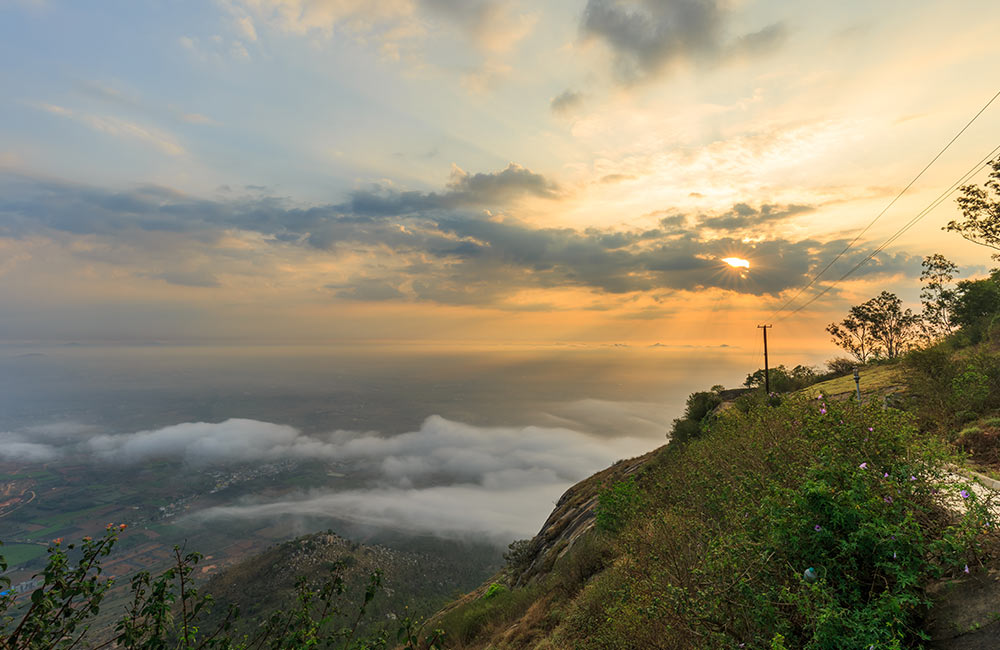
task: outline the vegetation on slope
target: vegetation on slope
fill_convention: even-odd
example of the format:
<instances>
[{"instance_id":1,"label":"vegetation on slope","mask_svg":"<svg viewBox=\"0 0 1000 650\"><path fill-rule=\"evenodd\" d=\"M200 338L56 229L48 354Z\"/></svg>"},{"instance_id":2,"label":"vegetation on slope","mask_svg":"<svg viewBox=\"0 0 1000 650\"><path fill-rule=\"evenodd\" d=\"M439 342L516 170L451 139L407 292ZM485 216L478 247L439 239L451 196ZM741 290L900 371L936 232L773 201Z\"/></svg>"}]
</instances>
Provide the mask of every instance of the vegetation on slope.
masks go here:
<instances>
[{"instance_id":1,"label":"vegetation on slope","mask_svg":"<svg viewBox=\"0 0 1000 650\"><path fill-rule=\"evenodd\" d=\"M798 398L773 408L759 402L724 412L701 438L665 447L629 480L609 486L598 508L598 527L556 562L551 573L527 587L485 592L436 620L455 647L626 648L761 648L913 647L921 638L920 623L926 603L921 587L930 578L978 567L993 540L991 513L969 486L950 487L941 469L956 458L938 439L920 434L911 417L900 411ZM943 506L948 498L961 503L962 517L955 518ZM812 583L804 573L811 567L817 579Z\"/></svg>"}]
</instances>

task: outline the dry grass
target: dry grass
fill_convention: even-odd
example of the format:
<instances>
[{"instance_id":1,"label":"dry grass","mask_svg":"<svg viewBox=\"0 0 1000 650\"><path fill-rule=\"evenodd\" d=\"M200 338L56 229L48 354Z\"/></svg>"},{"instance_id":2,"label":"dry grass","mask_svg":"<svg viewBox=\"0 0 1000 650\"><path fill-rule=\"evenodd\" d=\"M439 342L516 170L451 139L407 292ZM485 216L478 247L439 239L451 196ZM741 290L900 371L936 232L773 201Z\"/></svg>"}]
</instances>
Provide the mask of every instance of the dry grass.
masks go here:
<instances>
[{"instance_id":1,"label":"dry grass","mask_svg":"<svg viewBox=\"0 0 1000 650\"><path fill-rule=\"evenodd\" d=\"M882 393L892 389L904 389L904 373L902 368L896 364L891 366L878 366L870 368L861 368L860 373L861 379L860 384L863 396L871 394ZM819 393L831 397L853 394L855 390L855 384L852 375L842 377L818 383L797 392L810 398Z\"/></svg>"}]
</instances>

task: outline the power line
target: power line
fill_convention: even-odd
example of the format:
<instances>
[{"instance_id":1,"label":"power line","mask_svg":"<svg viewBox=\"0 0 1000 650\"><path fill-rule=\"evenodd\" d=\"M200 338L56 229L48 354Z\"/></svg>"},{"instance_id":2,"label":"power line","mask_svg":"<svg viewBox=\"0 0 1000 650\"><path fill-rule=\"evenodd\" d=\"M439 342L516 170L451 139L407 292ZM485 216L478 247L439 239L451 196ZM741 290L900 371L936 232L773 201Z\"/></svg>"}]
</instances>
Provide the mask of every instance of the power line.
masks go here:
<instances>
[{"instance_id":1,"label":"power line","mask_svg":"<svg viewBox=\"0 0 1000 650\"><path fill-rule=\"evenodd\" d=\"M827 271L845 254L855 245L858 241L918 180L982 114L1000 95L999 90L933 158L891 201L864 229L860 231L848 245L839 253L803 287L770 315L769 320L784 310L790 305L804 292L814 285L823 274ZM798 309L791 313L797 313Z\"/></svg>"},{"instance_id":2,"label":"power line","mask_svg":"<svg viewBox=\"0 0 1000 650\"><path fill-rule=\"evenodd\" d=\"M783 320L801 311L824 295L871 260L880 252L890 245L922 219L935 209L946 200L961 186L987 166L990 162L1000 151L1000 144L978 162L958 180L936 198L926 207L879 246L838 279L813 296L808 301L779 319Z\"/></svg>"}]
</instances>

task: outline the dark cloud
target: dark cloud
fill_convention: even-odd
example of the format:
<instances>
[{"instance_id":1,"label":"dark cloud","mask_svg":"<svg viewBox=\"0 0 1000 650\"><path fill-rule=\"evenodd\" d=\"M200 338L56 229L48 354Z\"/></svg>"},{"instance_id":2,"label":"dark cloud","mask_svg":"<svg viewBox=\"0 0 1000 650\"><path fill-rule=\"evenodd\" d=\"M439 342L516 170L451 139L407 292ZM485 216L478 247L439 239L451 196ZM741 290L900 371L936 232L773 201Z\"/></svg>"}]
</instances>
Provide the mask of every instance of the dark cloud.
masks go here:
<instances>
[{"instance_id":1,"label":"dark cloud","mask_svg":"<svg viewBox=\"0 0 1000 650\"><path fill-rule=\"evenodd\" d=\"M154 276L165 281L190 286L213 286L218 282L201 261L186 259L184 241L200 240L199 255L211 253L211 244L227 231L240 230L262 234L276 246L328 251L332 257L344 252L370 260L353 277L326 286L338 298L353 300L424 300L451 304L503 306L508 298L521 289L581 288L614 295L641 293L656 297L680 290L725 289L753 295L772 295L803 285L812 273L844 248L846 241L791 240L779 234L781 221L813 210L811 206L738 203L722 214L692 216L662 211L656 226L644 229L558 228L540 226L468 208L525 195L556 197L556 186L540 175L513 164L498 172L474 174L457 171L443 193L402 191L385 188L353 194L347 203L301 208L278 198L246 198L224 202L195 199L164 188L140 187L122 193L23 178L0 178L0 235L11 237L61 233L98 235L114 245L75 255L127 266L143 258L141 254L116 257L118 251L172 241L179 260ZM882 254L857 275L919 272L909 254ZM751 260L750 270L742 278L719 262L730 255ZM830 272L831 278L851 267L859 258L846 255ZM211 270L223 273L226 260L220 255ZM763 240L745 241L748 229Z\"/></svg>"},{"instance_id":2,"label":"dark cloud","mask_svg":"<svg viewBox=\"0 0 1000 650\"><path fill-rule=\"evenodd\" d=\"M214 274L206 271L169 271L150 276L172 284L181 286L196 287L218 287L220 284Z\"/></svg>"},{"instance_id":3,"label":"dark cloud","mask_svg":"<svg viewBox=\"0 0 1000 650\"><path fill-rule=\"evenodd\" d=\"M693 60L716 63L730 56L759 54L773 48L785 37L785 27L780 24L773 24L759 31L740 36L730 43L726 43L725 30L728 17L725 3L720 0L588 0L581 19L582 34L603 40L614 52L616 73L623 82L632 83L656 75L675 62Z\"/></svg>"},{"instance_id":4,"label":"dark cloud","mask_svg":"<svg viewBox=\"0 0 1000 650\"><path fill-rule=\"evenodd\" d=\"M515 163L509 163L505 169L495 172L470 174L458 168L454 170L444 193L408 191L399 191L381 186L353 192L348 203L337 206L340 210L357 215L373 216L399 215L467 207L479 207L502 205L524 196L533 196L555 200L559 195L558 185L543 176Z\"/></svg>"},{"instance_id":5,"label":"dark cloud","mask_svg":"<svg viewBox=\"0 0 1000 650\"><path fill-rule=\"evenodd\" d=\"M770 204L763 204L758 208L754 208L744 203L738 203L728 212L720 215L704 216L697 221L701 227L726 230L739 230L783 220L814 211L813 206L795 205L778 206Z\"/></svg>"},{"instance_id":6,"label":"dark cloud","mask_svg":"<svg viewBox=\"0 0 1000 650\"><path fill-rule=\"evenodd\" d=\"M550 103L550 107L553 112L559 114L565 114L570 112L581 106L583 102L583 96L581 93L567 89L552 99Z\"/></svg>"}]
</instances>

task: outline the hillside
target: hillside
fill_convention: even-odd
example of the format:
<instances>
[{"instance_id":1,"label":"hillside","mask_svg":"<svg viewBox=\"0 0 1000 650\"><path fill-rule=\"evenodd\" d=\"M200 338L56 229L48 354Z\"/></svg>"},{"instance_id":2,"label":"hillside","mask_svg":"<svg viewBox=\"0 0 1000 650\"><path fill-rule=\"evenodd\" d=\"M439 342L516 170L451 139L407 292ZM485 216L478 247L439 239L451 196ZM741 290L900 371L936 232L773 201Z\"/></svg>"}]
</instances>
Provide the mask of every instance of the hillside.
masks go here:
<instances>
[{"instance_id":1,"label":"hillside","mask_svg":"<svg viewBox=\"0 0 1000 650\"><path fill-rule=\"evenodd\" d=\"M380 585L364 617L359 636L385 629L394 635L398 626L395 622L399 616L423 617L433 612L449 599L479 583L499 562L499 552L492 546L447 541L435 538L409 540L407 551L383 545L359 544L328 531L303 536L277 545L221 572L210 579L203 590L214 597L215 605L201 626L212 630L224 617L229 605L238 605L243 622L243 631L248 631L254 621L274 611L289 608L295 602L297 581L304 576L316 582L333 572L344 580L348 608L355 608L358 594L363 594L372 574L378 570L381 577Z\"/></svg>"},{"instance_id":2,"label":"hillside","mask_svg":"<svg viewBox=\"0 0 1000 650\"><path fill-rule=\"evenodd\" d=\"M993 493L947 469L963 466L961 420L973 420L987 437L999 421L993 399L982 400L973 414L961 389L945 406L951 411L931 414L936 403L923 397L933 381L922 375L918 363L862 369L863 407L853 401L854 380L848 375L766 403L762 394L743 397L702 422L701 435L684 444L670 444L639 458L621 462L569 489L535 539L520 545L503 571L441 611L430 624L447 632L446 647L466 649L729 648L922 648L932 635L934 648L998 648L996 561L999 546ZM919 424L929 419L949 423L933 429ZM995 437L982 444L996 451ZM954 377L970 372L956 365Z\"/></svg>"}]
</instances>

